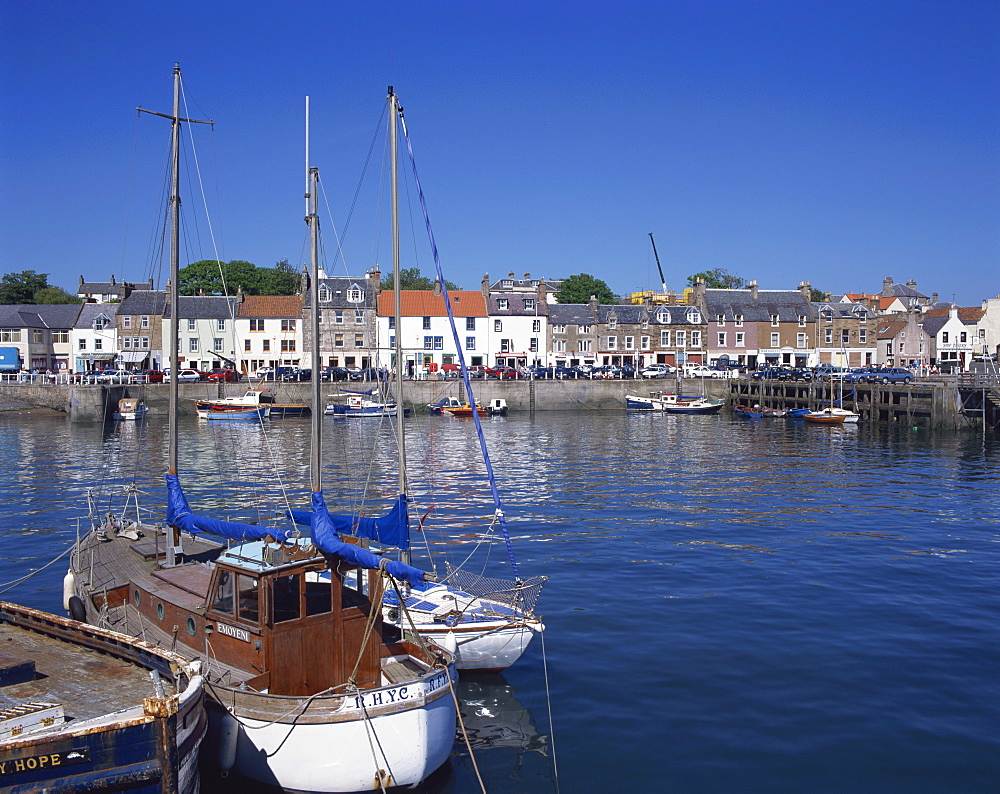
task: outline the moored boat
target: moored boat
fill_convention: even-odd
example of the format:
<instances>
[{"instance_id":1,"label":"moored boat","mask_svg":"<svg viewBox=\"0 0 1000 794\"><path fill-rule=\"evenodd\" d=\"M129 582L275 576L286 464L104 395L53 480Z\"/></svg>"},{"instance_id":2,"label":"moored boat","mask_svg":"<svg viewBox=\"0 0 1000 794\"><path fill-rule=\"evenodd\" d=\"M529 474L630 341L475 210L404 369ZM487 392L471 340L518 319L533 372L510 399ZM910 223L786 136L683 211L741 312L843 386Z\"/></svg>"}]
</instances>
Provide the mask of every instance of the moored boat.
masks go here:
<instances>
[{"instance_id":1,"label":"moored boat","mask_svg":"<svg viewBox=\"0 0 1000 794\"><path fill-rule=\"evenodd\" d=\"M118 403L117 418L127 421L134 421L139 420L145 417L148 410L144 401L137 398L121 398Z\"/></svg>"},{"instance_id":2,"label":"moored boat","mask_svg":"<svg viewBox=\"0 0 1000 794\"><path fill-rule=\"evenodd\" d=\"M206 419L209 412L217 412L232 409L266 408L266 412L261 415L270 417L295 416L309 415L310 407L303 403L278 402L273 394L267 387L247 388L244 395L212 400L195 400L195 406L199 415Z\"/></svg>"},{"instance_id":3,"label":"moored boat","mask_svg":"<svg viewBox=\"0 0 1000 794\"><path fill-rule=\"evenodd\" d=\"M807 422L815 424L835 425L850 424L854 424L858 423L860 416L855 412L845 409L834 407L830 407L817 411L813 411L804 415L803 419Z\"/></svg>"},{"instance_id":4,"label":"moored boat","mask_svg":"<svg viewBox=\"0 0 1000 794\"><path fill-rule=\"evenodd\" d=\"M665 404L664 409L667 413L684 414L713 414L718 413L725 404L725 400L709 400L701 398L690 400L679 400L673 403L669 403Z\"/></svg>"},{"instance_id":5,"label":"moored boat","mask_svg":"<svg viewBox=\"0 0 1000 794\"><path fill-rule=\"evenodd\" d=\"M0 767L0 788L5 791L101 791L198 792L198 753L207 728L204 685L198 663L189 663L181 656L132 637L10 603L0 602Z\"/></svg>"},{"instance_id":6,"label":"moored boat","mask_svg":"<svg viewBox=\"0 0 1000 794\"><path fill-rule=\"evenodd\" d=\"M372 398L373 391L364 392L345 392L329 395L324 414L344 418L372 418L395 417L397 412L396 401L375 399ZM410 409L404 409L407 413Z\"/></svg>"},{"instance_id":7,"label":"moored boat","mask_svg":"<svg viewBox=\"0 0 1000 794\"><path fill-rule=\"evenodd\" d=\"M490 415L490 410L477 401L474 406L466 401L462 401L455 397L444 397L437 402L428 405L429 413L436 415L449 415L461 417L471 417L474 412L481 416L485 416Z\"/></svg>"},{"instance_id":8,"label":"moored boat","mask_svg":"<svg viewBox=\"0 0 1000 794\"><path fill-rule=\"evenodd\" d=\"M762 413L755 409L759 406L750 407L745 405L739 404L733 407L733 411L736 415L746 419L758 419L762 418Z\"/></svg>"}]
</instances>

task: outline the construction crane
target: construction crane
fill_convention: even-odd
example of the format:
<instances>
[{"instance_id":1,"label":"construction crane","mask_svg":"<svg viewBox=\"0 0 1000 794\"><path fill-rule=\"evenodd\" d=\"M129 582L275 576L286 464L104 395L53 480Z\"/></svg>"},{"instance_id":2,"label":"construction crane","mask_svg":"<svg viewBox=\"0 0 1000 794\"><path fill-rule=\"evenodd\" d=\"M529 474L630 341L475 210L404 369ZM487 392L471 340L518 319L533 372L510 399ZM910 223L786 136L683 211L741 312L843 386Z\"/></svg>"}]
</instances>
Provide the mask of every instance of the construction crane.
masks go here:
<instances>
[{"instance_id":1,"label":"construction crane","mask_svg":"<svg viewBox=\"0 0 1000 794\"><path fill-rule=\"evenodd\" d=\"M662 285L663 294L667 295L667 287L658 255L652 233L649 233L654 255Z\"/></svg>"}]
</instances>

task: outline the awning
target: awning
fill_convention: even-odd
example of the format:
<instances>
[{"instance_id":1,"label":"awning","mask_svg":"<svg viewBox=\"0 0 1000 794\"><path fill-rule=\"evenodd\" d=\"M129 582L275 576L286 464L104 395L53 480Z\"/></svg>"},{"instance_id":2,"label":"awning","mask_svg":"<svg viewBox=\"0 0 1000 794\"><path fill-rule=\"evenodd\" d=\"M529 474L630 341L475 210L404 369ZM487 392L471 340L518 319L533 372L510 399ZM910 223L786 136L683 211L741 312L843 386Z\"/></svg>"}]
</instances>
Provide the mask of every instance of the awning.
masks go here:
<instances>
[{"instance_id":1,"label":"awning","mask_svg":"<svg viewBox=\"0 0 1000 794\"><path fill-rule=\"evenodd\" d=\"M99 353L89 354L85 353L76 356L77 362L102 361L108 361L112 360L116 357L116 353Z\"/></svg>"},{"instance_id":2,"label":"awning","mask_svg":"<svg viewBox=\"0 0 1000 794\"><path fill-rule=\"evenodd\" d=\"M148 357L149 353L148 351L124 351L118 354L119 360L123 363L137 363L142 361Z\"/></svg>"}]
</instances>

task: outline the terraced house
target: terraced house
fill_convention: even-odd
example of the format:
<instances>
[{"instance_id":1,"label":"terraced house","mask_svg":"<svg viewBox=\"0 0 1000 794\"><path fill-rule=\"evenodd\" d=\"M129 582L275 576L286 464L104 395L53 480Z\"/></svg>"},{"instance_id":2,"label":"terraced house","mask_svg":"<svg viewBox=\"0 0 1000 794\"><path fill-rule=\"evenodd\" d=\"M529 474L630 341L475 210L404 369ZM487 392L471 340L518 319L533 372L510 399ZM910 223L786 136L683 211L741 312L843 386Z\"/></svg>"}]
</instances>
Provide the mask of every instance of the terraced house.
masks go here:
<instances>
[{"instance_id":1,"label":"terraced house","mask_svg":"<svg viewBox=\"0 0 1000 794\"><path fill-rule=\"evenodd\" d=\"M361 277L327 277L321 270L317 291L320 332L320 358L324 365L367 368L378 364L377 347L377 310L381 273L376 267ZM304 273L302 284L302 323L304 327L302 342L311 355L312 349L311 326L305 319L311 316L312 292L308 274Z\"/></svg>"},{"instance_id":2,"label":"terraced house","mask_svg":"<svg viewBox=\"0 0 1000 794\"><path fill-rule=\"evenodd\" d=\"M830 302L812 303L817 325L816 363L828 363L836 366L847 367L870 366L875 364L877 353L877 336L876 315L871 309L859 303Z\"/></svg>"},{"instance_id":3,"label":"terraced house","mask_svg":"<svg viewBox=\"0 0 1000 794\"><path fill-rule=\"evenodd\" d=\"M810 301L811 287L807 282L802 282L797 290L760 290L754 280L747 289L707 289L702 281L694 289L694 301L703 311L707 319L709 361L728 360L753 367L759 364L787 365L804 367L814 365L815 329L816 325Z\"/></svg>"},{"instance_id":4,"label":"terraced house","mask_svg":"<svg viewBox=\"0 0 1000 794\"><path fill-rule=\"evenodd\" d=\"M237 367L236 315L239 309L239 296L179 296L178 369L189 368L205 371L221 367ZM171 339L173 315L172 308L168 300L164 305L162 334L164 339ZM168 362L164 368L172 367Z\"/></svg>"},{"instance_id":5,"label":"terraced house","mask_svg":"<svg viewBox=\"0 0 1000 794\"><path fill-rule=\"evenodd\" d=\"M131 290L118 306L115 316L119 362L122 367L128 369L164 369L168 351L163 348L164 333L162 320L167 296L164 290Z\"/></svg>"},{"instance_id":6,"label":"terraced house","mask_svg":"<svg viewBox=\"0 0 1000 794\"><path fill-rule=\"evenodd\" d=\"M297 366L303 355L302 329L303 323L302 299L299 295L285 296L241 296L236 324L237 369L246 375L262 367Z\"/></svg>"},{"instance_id":7,"label":"terraced house","mask_svg":"<svg viewBox=\"0 0 1000 794\"><path fill-rule=\"evenodd\" d=\"M547 311L550 307L533 292L527 293L510 291L487 294L488 322L491 329L490 344L496 366L522 367L547 363L546 351Z\"/></svg>"},{"instance_id":8,"label":"terraced house","mask_svg":"<svg viewBox=\"0 0 1000 794\"><path fill-rule=\"evenodd\" d=\"M71 361L71 330L75 325L81 309L81 304L47 305L15 305L0 305L0 345L17 348L24 366L38 371L69 372Z\"/></svg>"}]
</instances>

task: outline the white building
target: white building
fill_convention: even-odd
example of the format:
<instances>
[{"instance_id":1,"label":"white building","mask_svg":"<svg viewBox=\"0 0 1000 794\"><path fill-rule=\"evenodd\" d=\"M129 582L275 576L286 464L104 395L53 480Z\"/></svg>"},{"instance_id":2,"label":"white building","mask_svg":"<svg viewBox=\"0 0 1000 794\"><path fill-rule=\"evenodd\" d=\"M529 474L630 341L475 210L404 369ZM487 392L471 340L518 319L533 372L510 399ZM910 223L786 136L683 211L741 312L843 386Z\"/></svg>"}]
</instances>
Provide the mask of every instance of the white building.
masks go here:
<instances>
[{"instance_id":1,"label":"white building","mask_svg":"<svg viewBox=\"0 0 1000 794\"><path fill-rule=\"evenodd\" d=\"M489 326L490 333L489 348L492 358L488 363L498 366L520 367L550 363L547 349L547 304L539 300L537 293L499 292L490 294L488 304Z\"/></svg>"}]
</instances>

